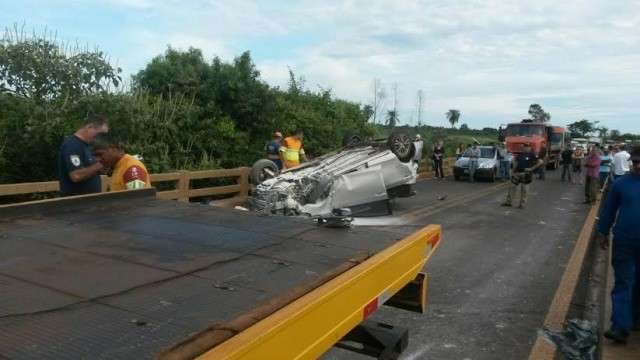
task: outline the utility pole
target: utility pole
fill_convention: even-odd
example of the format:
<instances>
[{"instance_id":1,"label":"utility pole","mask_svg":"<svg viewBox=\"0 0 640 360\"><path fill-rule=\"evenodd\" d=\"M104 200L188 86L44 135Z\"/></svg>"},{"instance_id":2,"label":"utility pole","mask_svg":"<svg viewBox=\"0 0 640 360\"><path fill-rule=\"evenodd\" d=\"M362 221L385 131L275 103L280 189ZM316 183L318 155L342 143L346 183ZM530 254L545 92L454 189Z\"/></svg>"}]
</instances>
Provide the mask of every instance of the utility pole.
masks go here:
<instances>
[{"instance_id":1,"label":"utility pole","mask_svg":"<svg viewBox=\"0 0 640 360\"><path fill-rule=\"evenodd\" d=\"M379 116L383 109L384 104L385 92L380 79L374 77L373 88L373 116L372 114L374 124L377 124Z\"/></svg>"},{"instance_id":2,"label":"utility pole","mask_svg":"<svg viewBox=\"0 0 640 360\"><path fill-rule=\"evenodd\" d=\"M418 127L422 126L422 117L423 97L423 90L419 89L417 93L417 123Z\"/></svg>"},{"instance_id":3,"label":"utility pole","mask_svg":"<svg viewBox=\"0 0 640 360\"><path fill-rule=\"evenodd\" d=\"M393 94L394 98L393 103L393 111L396 117L396 121L398 118L398 111L397 113L398 100L397 96L398 90L398 86L397 82L393 84Z\"/></svg>"}]
</instances>

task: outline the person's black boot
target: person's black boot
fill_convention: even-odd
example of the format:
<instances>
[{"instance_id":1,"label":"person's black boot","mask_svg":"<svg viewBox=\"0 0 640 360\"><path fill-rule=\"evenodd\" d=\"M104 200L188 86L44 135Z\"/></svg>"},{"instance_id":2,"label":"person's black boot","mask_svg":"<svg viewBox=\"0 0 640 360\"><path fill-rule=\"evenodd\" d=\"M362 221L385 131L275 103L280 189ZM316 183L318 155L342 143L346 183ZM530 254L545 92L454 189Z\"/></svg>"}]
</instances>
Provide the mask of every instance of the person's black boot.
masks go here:
<instances>
[{"instance_id":1,"label":"person's black boot","mask_svg":"<svg viewBox=\"0 0 640 360\"><path fill-rule=\"evenodd\" d=\"M624 344L628 343L627 342L628 334L627 332L615 329L610 329L604 333L604 337L617 343Z\"/></svg>"}]
</instances>

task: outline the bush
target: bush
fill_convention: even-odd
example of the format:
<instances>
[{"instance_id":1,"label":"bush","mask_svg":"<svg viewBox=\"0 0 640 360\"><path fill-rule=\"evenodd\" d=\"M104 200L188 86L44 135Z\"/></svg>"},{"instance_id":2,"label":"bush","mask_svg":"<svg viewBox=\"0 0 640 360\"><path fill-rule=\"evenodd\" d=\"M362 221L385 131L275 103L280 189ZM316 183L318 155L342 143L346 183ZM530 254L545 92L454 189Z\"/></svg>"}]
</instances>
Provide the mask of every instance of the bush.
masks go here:
<instances>
[{"instance_id":1,"label":"bush","mask_svg":"<svg viewBox=\"0 0 640 360\"><path fill-rule=\"evenodd\" d=\"M154 173L174 170L245 166L264 156L264 146L274 131L291 132L297 127L305 128L305 150L312 156L337 148L346 133L372 135L374 130L367 123L367 114L359 104L332 98L331 91L309 92L291 73L291 84L286 91L263 82L247 51L228 64L217 58L207 64L199 50L193 48L183 52L169 48L165 53L153 59L146 68L134 76L132 89L117 90L120 70L111 67L101 51L65 53L63 45L44 39L15 36L0 41L0 182L6 183L57 179L57 154L64 137L73 133L88 113L102 113L110 120L111 132L128 153L143 154L147 167ZM60 86L47 86L52 82Z\"/></svg>"}]
</instances>

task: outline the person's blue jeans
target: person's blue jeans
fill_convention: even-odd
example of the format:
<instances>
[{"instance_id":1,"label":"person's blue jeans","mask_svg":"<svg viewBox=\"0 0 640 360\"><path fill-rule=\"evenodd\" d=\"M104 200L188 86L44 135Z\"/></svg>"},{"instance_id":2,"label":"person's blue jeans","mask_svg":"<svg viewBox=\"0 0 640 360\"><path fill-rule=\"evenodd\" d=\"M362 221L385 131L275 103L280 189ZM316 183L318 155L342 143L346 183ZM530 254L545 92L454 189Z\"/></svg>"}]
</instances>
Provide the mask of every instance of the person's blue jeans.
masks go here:
<instances>
[{"instance_id":1,"label":"person's blue jeans","mask_svg":"<svg viewBox=\"0 0 640 360\"><path fill-rule=\"evenodd\" d=\"M613 244L612 264L614 271L614 287L611 294L612 298L612 308L611 325L612 329L624 331L628 332L632 330L635 320L637 299L635 297L638 278L638 268L640 265L640 240L633 241L626 239L614 239Z\"/></svg>"},{"instance_id":2,"label":"person's blue jeans","mask_svg":"<svg viewBox=\"0 0 640 360\"><path fill-rule=\"evenodd\" d=\"M605 186L604 185L609 177L610 172L601 172L599 173L600 177L600 186L601 188Z\"/></svg>"},{"instance_id":3,"label":"person's blue jeans","mask_svg":"<svg viewBox=\"0 0 640 360\"><path fill-rule=\"evenodd\" d=\"M501 179L506 180L510 179L510 161L502 160L500 162L500 175Z\"/></svg>"},{"instance_id":4,"label":"person's blue jeans","mask_svg":"<svg viewBox=\"0 0 640 360\"><path fill-rule=\"evenodd\" d=\"M478 160L473 159L469 161L469 173L470 181L473 182L475 181L475 174L477 170L479 165Z\"/></svg>"}]
</instances>

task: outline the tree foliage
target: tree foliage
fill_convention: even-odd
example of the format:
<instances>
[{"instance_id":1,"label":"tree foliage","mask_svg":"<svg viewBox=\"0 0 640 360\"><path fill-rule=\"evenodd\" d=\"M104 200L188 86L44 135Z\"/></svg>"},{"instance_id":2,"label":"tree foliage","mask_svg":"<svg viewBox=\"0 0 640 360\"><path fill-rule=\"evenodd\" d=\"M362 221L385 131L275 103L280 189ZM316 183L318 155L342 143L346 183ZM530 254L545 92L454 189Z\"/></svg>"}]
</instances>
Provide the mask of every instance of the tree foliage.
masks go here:
<instances>
[{"instance_id":1,"label":"tree foliage","mask_svg":"<svg viewBox=\"0 0 640 360\"><path fill-rule=\"evenodd\" d=\"M531 117L531 119L537 122L547 122L551 119L551 115L547 112L538 104L531 104L529 108L528 112Z\"/></svg>"},{"instance_id":2,"label":"tree foliage","mask_svg":"<svg viewBox=\"0 0 640 360\"><path fill-rule=\"evenodd\" d=\"M345 134L358 133L371 136L374 130L366 123L371 110L354 103L334 98L330 90L312 91L305 88L304 81L291 74L292 80L288 89L272 87L262 80L248 51L228 63L217 57L208 62L197 48L181 51L170 48L163 54L152 59L145 68L133 77L131 89L117 92L110 91L109 86L120 82L119 69L112 67L101 52L83 51L68 54L61 45L49 40L36 38L22 38L15 41L2 40L0 51L0 83L3 87L0 93L0 182L15 182L57 179L57 153L64 136L72 134L88 112L103 113L110 121L113 135L122 143L127 152L142 154L151 173L182 169L245 166L262 157L265 143L276 129L286 133L298 127L305 128L305 149L311 157L339 147Z\"/></svg>"},{"instance_id":3,"label":"tree foliage","mask_svg":"<svg viewBox=\"0 0 640 360\"><path fill-rule=\"evenodd\" d=\"M451 109L445 114L447 118L452 127L455 127L455 124L458 123L461 115L461 111L455 109Z\"/></svg>"},{"instance_id":4,"label":"tree foliage","mask_svg":"<svg viewBox=\"0 0 640 360\"><path fill-rule=\"evenodd\" d=\"M582 120L572 123L568 125L568 129L572 134L573 137L585 137L597 130L597 126L598 122L590 121L586 119L582 119Z\"/></svg>"}]
</instances>

